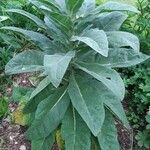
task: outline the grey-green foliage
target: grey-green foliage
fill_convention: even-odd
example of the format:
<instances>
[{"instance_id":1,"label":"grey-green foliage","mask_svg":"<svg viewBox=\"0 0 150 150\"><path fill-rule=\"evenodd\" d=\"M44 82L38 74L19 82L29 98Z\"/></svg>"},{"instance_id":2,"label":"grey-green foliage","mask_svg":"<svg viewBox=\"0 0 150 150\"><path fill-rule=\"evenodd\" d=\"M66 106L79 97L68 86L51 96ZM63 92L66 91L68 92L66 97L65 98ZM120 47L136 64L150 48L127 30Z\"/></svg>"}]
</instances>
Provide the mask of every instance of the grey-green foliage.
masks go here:
<instances>
[{"instance_id":1,"label":"grey-green foliage","mask_svg":"<svg viewBox=\"0 0 150 150\"><path fill-rule=\"evenodd\" d=\"M39 150L45 150L51 147L54 141L53 136L58 126L62 125L61 131L65 144L66 149L79 150L90 150L91 146L90 139L92 134L99 139L99 147L103 150L111 149L115 150L120 148L117 140L117 131L115 126L113 117L117 118L129 129L129 125L121 103L124 97L125 91L124 85L121 78L114 68L123 67L127 67L138 64L148 59L150 57L139 52L139 41L137 37L130 33L119 31L122 24L127 19L127 15L126 11L133 13L138 13L138 10L132 6L115 2L108 2L96 7L95 0L33 0L29 1L44 14L43 20L22 10L8 10L8 12L17 13L26 17L35 23L41 29L36 32L18 28L19 27L4 27L0 30L10 30L24 35L30 42L35 43L36 47L21 53L17 55L7 64L5 69L7 74L14 74L28 72L41 72L44 78L39 85L31 95L30 100L24 109L26 113L31 113L35 112L35 118L31 126L26 133L27 137L32 141L32 150L37 149L37 142Z\"/></svg>"}]
</instances>

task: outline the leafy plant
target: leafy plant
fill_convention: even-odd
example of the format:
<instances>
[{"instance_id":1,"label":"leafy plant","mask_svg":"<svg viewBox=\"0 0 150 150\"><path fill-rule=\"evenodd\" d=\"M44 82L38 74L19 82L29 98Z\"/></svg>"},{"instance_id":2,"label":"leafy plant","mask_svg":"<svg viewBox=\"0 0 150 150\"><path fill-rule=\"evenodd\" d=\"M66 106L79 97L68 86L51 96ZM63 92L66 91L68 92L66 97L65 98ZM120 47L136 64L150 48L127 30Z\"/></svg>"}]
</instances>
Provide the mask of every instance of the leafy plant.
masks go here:
<instances>
[{"instance_id":1,"label":"leafy plant","mask_svg":"<svg viewBox=\"0 0 150 150\"><path fill-rule=\"evenodd\" d=\"M150 6L150 1L148 0L137 0L136 4L141 13L137 15L130 15L129 19L126 21L123 27L124 30L131 32L135 34L140 38L141 46L141 51L147 54L150 54L150 16L149 12Z\"/></svg>"},{"instance_id":2,"label":"leafy plant","mask_svg":"<svg viewBox=\"0 0 150 150\"><path fill-rule=\"evenodd\" d=\"M24 114L23 110L27 102L27 98L25 102L25 99L21 99L15 111L13 113L12 111L11 118L11 119L14 124L18 124L23 126L30 125L33 117L33 114Z\"/></svg>"},{"instance_id":3,"label":"leafy plant","mask_svg":"<svg viewBox=\"0 0 150 150\"><path fill-rule=\"evenodd\" d=\"M27 72L40 72L44 78L30 96L30 100L25 107L24 111L27 113L35 113L35 118L26 134L27 138L32 141L32 149L42 149L46 150L53 146L55 131L60 124L62 137L65 142L65 146L66 150L75 149L81 149L90 150L91 144L91 134L95 136L99 143L98 147L103 150L110 149L119 150L119 144L117 140L117 130L114 124L114 115L129 129L129 125L121 103L124 97L125 90L123 82L121 78L114 68L126 67L139 64L150 57L139 52L139 41L137 37L130 33L119 31L122 24L127 18L127 14L123 11L128 11L138 13L138 10L132 6L115 2L108 2L97 7L95 1L81 0L69 0L63 1L57 0L53 1L39 0L29 1L40 10L44 15L44 21L32 14L22 10L15 9L8 11L20 14L27 17L33 21L39 28L38 32L26 30L16 27L4 27L0 30L7 30L16 32L24 35L27 39L35 44L37 48L27 50L17 55L6 65L5 70L6 74L15 74Z\"/></svg>"},{"instance_id":4,"label":"leafy plant","mask_svg":"<svg viewBox=\"0 0 150 150\"><path fill-rule=\"evenodd\" d=\"M136 136L136 138L138 141L138 145L141 147L146 147L148 150L150 147L150 142L149 144L150 136L150 131L144 130L143 132L139 132Z\"/></svg>"},{"instance_id":5,"label":"leafy plant","mask_svg":"<svg viewBox=\"0 0 150 150\"><path fill-rule=\"evenodd\" d=\"M149 65L149 61L148 61L143 64L136 67L128 68L128 70L122 70L122 73L124 77L124 82L126 86L127 90L126 97L128 105L128 117L133 128L140 129L144 130L143 129L145 126L145 118L142 116L145 116L150 104L150 100L149 102L150 96L149 94L150 90L150 76Z\"/></svg>"},{"instance_id":6,"label":"leafy plant","mask_svg":"<svg viewBox=\"0 0 150 150\"><path fill-rule=\"evenodd\" d=\"M0 98L0 117L4 116L7 112L8 110L8 98L4 97L2 98Z\"/></svg>"},{"instance_id":7,"label":"leafy plant","mask_svg":"<svg viewBox=\"0 0 150 150\"><path fill-rule=\"evenodd\" d=\"M27 99L29 99L31 94L33 90L32 88L20 87L21 86L17 87L19 86L14 86L13 89L12 97L11 98L14 102L27 101L29 100Z\"/></svg>"},{"instance_id":8,"label":"leafy plant","mask_svg":"<svg viewBox=\"0 0 150 150\"><path fill-rule=\"evenodd\" d=\"M149 144L150 138L150 113L148 112L146 116L146 120L148 124L146 127L146 129L141 132L142 131L138 132L138 134L136 136L137 142L138 140L138 144L140 147L144 147L148 149L150 148L150 142Z\"/></svg>"},{"instance_id":9,"label":"leafy plant","mask_svg":"<svg viewBox=\"0 0 150 150\"><path fill-rule=\"evenodd\" d=\"M134 129L135 134L137 134L134 146L134 149L140 149L142 148L137 145L141 146L146 149L148 148L147 144L150 138L150 134L149 130L146 129L146 121L145 116L148 109L149 109L150 103L149 98L150 100L150 94L149 96L150 90L150 77L149 79L150 73L149 66L149 62L145 62L144 64L134 67L126 69L123 69L121 72L123 75L125 79L125 84L127 88L128 91L126 97L128 105L128 109L127 116L130 123ZM137 15L130 15L129 19L125 22L122 29L133 33L137 35L140 39L140 43L141 51L147 54L150 54L150 47L149 43L150 35L149 17L150 19L149 10L149 0L137 0L137 6L141 13Z\"/></svg>"}]
</instances>

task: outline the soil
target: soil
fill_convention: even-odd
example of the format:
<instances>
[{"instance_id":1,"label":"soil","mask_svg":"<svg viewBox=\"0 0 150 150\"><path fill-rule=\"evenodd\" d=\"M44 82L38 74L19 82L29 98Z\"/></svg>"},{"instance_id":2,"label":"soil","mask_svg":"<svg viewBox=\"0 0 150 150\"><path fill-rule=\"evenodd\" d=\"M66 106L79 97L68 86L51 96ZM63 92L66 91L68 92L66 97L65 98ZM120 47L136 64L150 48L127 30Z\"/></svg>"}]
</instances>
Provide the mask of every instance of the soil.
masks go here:
<instances>
[{"instance_id":1,"label":"soil","mask_svg":"<svg viewBox=\"0 0 150 150\"><path fill-rule=\"evenodd\" d=\"M24 132L25 132L27 128L23 127L19 125L13 125L7 120L3 120L1 124L2 124L2 127L0 127L0 150L31 150L31 145L29 141L25 139ZM132 132L130 132L119 123L117 121L116 125L118 130L118 139L121 146L121 150L131 150L132 148ZM53 150L58 150L56 143L55 145L54 143Z\"/></svg>"},{"instance_id":2,"label":"soil","mask_svg":"<svg viewBox=\"0 0 150 150\"><path fill-rule=\"evenodd\" d=\"M30 141L26 140L24 134L27 128L22 126L18 125L11 124L11 122L9 118L4 118L6 119L1 120L0 125L0 150L31 150L31 145ZM121 146L121 150L131 150L132 148L133 139L132 138L132 131L129 131L125 128L117 121L116 120L116 124L118 131L118 139ZM22 75L15 76L13 77L13 81L17 84L21 86L25 86L30 87L32 86L31 82L29 80L30 75L28 74L20 74ZM10 103L9 107L9 111L12 112L17 108L17 104L13 103ZM12 89L13 88L9 87L5 90L7 91L7 95L11 95ZM54 143L53 150L58 150L56 143L55 145ZM124 104L126 108L126 103L124 103Z\"/></svg>"}]
</instances>

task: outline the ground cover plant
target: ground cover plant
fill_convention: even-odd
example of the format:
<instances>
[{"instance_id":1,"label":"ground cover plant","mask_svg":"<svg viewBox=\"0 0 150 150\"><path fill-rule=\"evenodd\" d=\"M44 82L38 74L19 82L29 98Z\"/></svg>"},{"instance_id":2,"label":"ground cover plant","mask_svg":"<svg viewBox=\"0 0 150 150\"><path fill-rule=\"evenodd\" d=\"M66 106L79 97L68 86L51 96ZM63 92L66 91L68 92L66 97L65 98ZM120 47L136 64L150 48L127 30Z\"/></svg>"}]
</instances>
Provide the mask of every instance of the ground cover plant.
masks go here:
<instances>
[{"instance_id":1,"label":"ground cover plant","mask_svg":"<svg viewBox=\"0 0 150 150\"><path fill-rule=\"evenodd\" d=\"M124 84L120 76L114 69L117 68L128 67L143 62L150 57L139 52L139 39L134 35L127 32L119 31L122 24L128 18L126 11L133 13L140 13L137 9L132 6L115 2L108 2L102 5L96 6L95 1L82 0L74 1L73 0L59 1L32 0L31 3L43 13L44 18L40 19L34 15L23 10L15 9L6 10L9 12L16 13L27 17L35 23L38 27L38 31L33 31L11 26L6 26L1 28L1 32L9 30L24 35L26 39L30 41L33 46L17 55L9 61L5 68L5 72L10 75L15 74L29 72L39 72L40 77L43 78L31 95L30 100L25 107L24 112L34 115L34 119L26 134L27 138L32 141L32 149L49 149L53 144L55 140L55 133L57 128L61 126L61 133L62 137L65 142L65 149L81 149L90 150L91 146L91 136L100 150L105 150L110 148L115 150L120 149L117 139L117 131L114 118L116 118L122 122L126 128L130 128L121 103L124 97L125 91Z\"/></svg>"},{"instance_id":2,"label":"ground cover plant","mask_svg":"<svg viewBox=\"0 0 150 150\"><path fill-rule=\"evenodd\" d=\"M136 140L134 140L134 149L145 149L143 148L149 149L150 145L149 146L150 133L148 128L146 127L148 123L146 119L147 113L149 113L149 109L150 103L149 99L150 99L149 95L150 91L149 82L150 80L149 75L150 77L149 61L146 61L146 62L142 64L135 67L131 67L127 69L122 69L121 73L122 73L126 87L127 91L126 98L126 103L128 103L127 117L134 131L135 136ZM149 55L150 53L150 44L149 46L150 40L150 24L149 19L150 21L149 6L150 1L146 0L136 0L136 4L141 13L137 15L130 15L130 16L124 24L122 28L122 29L133 33L139 37L141 50L144 53Z\"/></svg>"}]
</instances>

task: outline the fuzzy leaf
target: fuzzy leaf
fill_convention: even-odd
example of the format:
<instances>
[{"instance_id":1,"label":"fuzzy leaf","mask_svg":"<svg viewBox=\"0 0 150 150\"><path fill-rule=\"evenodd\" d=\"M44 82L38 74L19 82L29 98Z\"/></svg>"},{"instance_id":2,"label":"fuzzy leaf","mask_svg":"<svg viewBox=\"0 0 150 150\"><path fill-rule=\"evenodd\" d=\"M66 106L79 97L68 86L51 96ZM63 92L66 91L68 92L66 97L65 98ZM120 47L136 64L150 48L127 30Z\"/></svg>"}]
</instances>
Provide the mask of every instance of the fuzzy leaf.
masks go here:
<instances>
[{"instance_id":1,"label":"fuzzy leaf","mask_svg":"<svg viewBox=\"0 0 150 150\"><path fill-rule=\"evenodd\" d=\"M55 0L60 7L63 12L66 12L66 7L65 0Z\"/></svg>"},{"instance_id":2,"label":"fuzzy leaf","mask_svg":"<svg viewBox=\"0 0 150 150\"><path fill-rule=\"evenodd\" d=\"M82 36L76 36L72 37L72 41L80 41L86 44L94 50L100 54L106 57L108 56L108 42L107 37L104 31L102 30L95 29L91 29L87 31L86 30L86 34L85 32Z\"/></svg>"},{"instance_id":3,"label":"fuzzy leaf","mask_svg":"<svg viewBox=\"0 0 150 150\"><path fill-rule=\"evenodd\" d=\"M108 32L106 33L107 35L110 46L115 47L113 48L118 48L122 47L129 46L136 51L138 51L139 53L140 47L139 39L134 35L130 33L126 32L116 31L111 31L113 32Z\"/></svg>"},{"instance_id":4,"label":"fuzzy leaf","mask_svg":"<svg viewBox=\"0 0 150 150\"><path fill-rule=\"evenodd\" d=\"M28 130L27 133L27 137L32 140L41 139L41 138L45 138L57 128L63 118L66 111L69 105L70 101L68 94L66 92L66 87L63 87L59 89L53 94L41 102L40 103L37 108L35 116L35 120L33 122L31 126Z\"/></svg>"},{"instance_id":5,"label":"fuzzy leaf","mask_svg":"<svg viewBox=\"0 0 150 150\"><path fill-rule=\"evenodd\" d=\"M96 9L97 13L98 12L105 10L120 11L128 11L136 13L139 13L139 11L137 10L138 9L133 6L127 4L116 2L110 1L108 2L107 2L98 6Z\"/></svg>"},{"instance_id":6,"label":"fuzzy leaf","mask_svg":"<svg viewBox=\"0 0 150 150\"><path fill-rule=\"evenodd\" d=\"M63 42L62 43L66 42L66 37L67 39L66 35L63 34L59 28L55 26L54 21L53 23L52 19L48 18L50 17L45 16L44 21L47 26L47 30L51 37L56 40L59 41Z\"/></svg>"},{"instance_id":7,"label":"fuzzy leaf","mask_svg":"<svg viewBox=\"0 0 150 150\"><path fill-rule=\"evenodd\" d=\"M31 50L33 51L27 50L29 51L25 51L17 55L9 61L5 67L5 70L6 74L15 74L29 72L33 72L40 71L44 69L43 67L44 53L39 51Z\"/></svg>"},{"instance_id":8,"label":"fuzzy leaf","mask_svg":"<svg viewBox=\"0 0 150 150\"><path fill-rule=\"evenodd\" d=\"M82 61L89 63L97 63L104 66L113 68L117 68L128 67L139 64L145 61L150 58L150 56L143 54L132 49L122 48L110 48L109 50L108 57L104 57L100 55L97 54L91 50L87 51L87 49L86 49L80 52L78 55L79 60ZM84 51L86 50L86 52Z\"/></svg>"},{"instance_id":9,"label":"fuzzy leaf","mask_svg":"<svg viewBox=\"0 0 150 150\"><path fill-rule=\"evenodd\" d=\"M55 87L58 87L60 84L65 73L72 58L74 57L75 53L72 51L69 52L65 54L61 54L49 55L45 55L44 60L44 64L45 70L48 75L49 79Z\"/></svg>"},{"instance_id":10,"label":"fuzzy leaf","mask_svg":"<svg viewBox=\"0 0 150 150\"><path fill-rule=\"evenodd\" d=\"M106 67L99 65L101 64L91 63L87 63L77 62L77 67L82 70L89 74L95 78L100 81L109 89L121 100L123 100L125 93L125 89L123 81L120 76L116 71Z\"/></svg>"},{"instance_id":11,"label":"fuzzy leaf","mask_svg":"<svg viewBox=\"0 0 150 150\"><path fill-rule=\"evenodd\" d=\"M45 29L46 27L43 21L41 20L36 16L23 10L19 9L10 9L5 11L8 12L17 13L30 19L34 22L40 27Z\"/></svg>"},{"instance_id":12,"label":"fuzzy leaf","mask_svg":"<svg viewBox=\"0 0 150 150\"><path fill-rule=\"evenodd\" d=\"M112 112L118 119L119 117L119 119L123 124L126 128L130 129L129 123L126 117L126 115L124 111L123 107L120 101L117 97L112 94L111 94L110 90L109 92L107 88L105 93L107 94L104 95L105 97L104 103Z\"/></svg>"},{"instance_id":13,"label":"fuzzy leaf","mask_svg":"<svg viewBox=\"0 0 150 150\"><path fill-rule=\"evenodd\" d=\"M73 25L71 20L69 16L63 14L52 12L48 12L51 14L49 16L56 24L62 31L67 31L68 33L70 29L71 30L72 29L72 25Z\"/></svg>"},{"instance_id":14,"label":"fuzzy leaf","mask_svg":"<svg viewBox=\"0 0 150 150\"><path fill-rule=\"evenodd\" d=\"M95 0L84 0L84 1L80 9L79 10L78 15L82 17L87 14L93 11L91 10L94 10L96 5L96 4Z\"/></svg>"},{"instance_id":15,"label":"fuzzy leaf","mask_svg":"<svg viewBox=\"0 0 150 150\"><path fill-rule=\"evenodd\" d=\"M36 111L34 110L36 110L39 103L43 100L50 96L54 91L54 87L53 87L51 83L50 85L50 79L49 81L48 77L47 77L41 81L37 87L32 93L30 97L30 99L28 103L26 105L24 109L25 114L26 113L31 113Z\"/></svg>"},{"instance_id":16,"label":"fuzzy leaf","mask_svg":"<svg viewBox=\"0 0 150 150\"><path fill-rule=\"evenodd\" d=\"M150 58L150 56L143 54L138 52L138 53L133 50L134 49L118 48L113 48L109 50L109 53L107 58L105 57L97 57L95 61L93 62L97 63L101 63L100 64L108 67L119 68L124 67L128 67L139 64L140 63L141 63L146 60Z\"/></svg>"},{"instance_id":17,"label":"fuzzy leaf","mask_svg":"<svg viewBox=\"0 0 150 150\"><path fill-rule=\"evenodd\" d=\"M47 137L43 139L36 140L32 140L31 149L34 150L50 150L52 147L55 141L55 136L54 132L52 133Z\"/></svg>"},{"instance_id":18,"label":"fuzzy leaf","mask_svg":"<svg viewBox=\"0 0 150 150\"><path fill-rule=\"evenodd\" d=\"M116 12L104 13L101 14L93 21L94 27L101 29L99 30L110 31L114 31L119 30L124 21L127 19L128 15L125 14L121 12L115 11Z\"/></svg>"},{"instance_id":19,"label":"fuzzy leaf","mask_svg":"<svg viewBox=\"0 0 150 150\"><path fill-rule=\"evenodd\" d=\"M103 124L101 132L99 133L97 137L98 137L99 145L100 143L101 150L120 150L120 148L117 137L117 130L114 124L115 123L113 118L110 112L108 110L104 113L106 113L104 124Z\"/></svg>"},{"instance_id":20,"label":"fuzzy leaf","mask_svg":"<svg viewBox=\"0 0 150 150\"><path fill-rule=\"evenodd\" d=\"M43 34L36 32L28 30L20 29L22 28L12 27L2 27L1 29L9 30L23 34L26 38L32 41L43 50L51 50L51 48L53 45L52 41Z\"/></svg>"},{"instance_id":21,"label":"fuzzy leaf","mask_svg":"<svg viewBox=\"0 0 150 150\"><path fill-rule=\"evenodd\" d=\"M75 108L70 108L66 113L64 118L62 122L62 126L61 130L62 136L65 141L65 149L68 150L90 150L90 145L91 143L90 138L91 134L90 131L85 123L79 115L74 109Z\"/></svg>"},{"instance_id":22,"label":"fuzzy leaf","mask_svg":"<svg viewBox=\"0 0 150 150\"><path fill-rule=\"evenodd\" d=\"M96 86L94 81L93 80L89 80L84 77L78 76L74 77L74 75L72 75L70 79L70 83L68 89L69 94L73 105L83 119L84 120L91 131L95 136L100 132L104 120L105 114L105 113L103 105L103 99L100 99L101 95L102 95L98 88L94 87Z\"/></svg>"}]
</instances>

